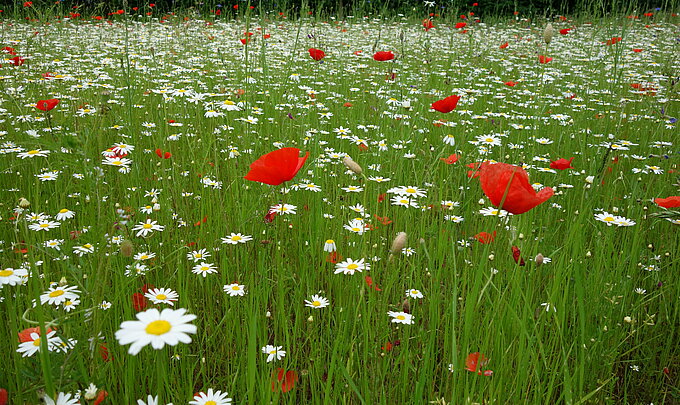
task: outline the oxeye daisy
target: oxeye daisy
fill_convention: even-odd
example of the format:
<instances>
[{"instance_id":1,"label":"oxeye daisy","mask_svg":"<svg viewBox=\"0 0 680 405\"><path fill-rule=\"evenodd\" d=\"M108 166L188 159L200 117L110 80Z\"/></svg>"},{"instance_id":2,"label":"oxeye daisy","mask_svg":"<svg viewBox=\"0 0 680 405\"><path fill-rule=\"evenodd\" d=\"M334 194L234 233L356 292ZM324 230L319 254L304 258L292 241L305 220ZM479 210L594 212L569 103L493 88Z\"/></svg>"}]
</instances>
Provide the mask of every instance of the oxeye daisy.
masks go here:
<instances>
[{"instance_id":1,"label":"oxeye daisy","mask_svg":"<svg viewBox=\"0 0 680 405\"><path fill-rule=\"evenodd\" d=\"M193 273L201 275L205 278L208 274L217 273L217 270L214 264L210 263L202 262L201 263L194 266L192 270Z\"/></svg>"},{"instance_id":2,"label":"oxeye daisy","mask_svg":"<svg viewBox=\"0 0 680 405\"><path fill-rule=\"evenodd\" d=\"M162 348L167 344L174 347L179 342L186 343L190 343L192 340L189 334L195 334L197 330L196 326L188 323L196 319L196 315L186 314L186 309L183 308L175 310L167 308L160 312L155 308L143 312L139 312L136 316L138 320L134 321L125 321L121 323L120 329L114 334L120 345L126 345L132 343L128 351L129 354L134 355L138 354L144 346L151 344L153 348L157 350Z\"/></svg>"},{"instance_id":3,"label":"oxeye daisy","mask_svg":"<svg viewBox=\"0 0 680 405\"><path fill-rule=\"evenodd\" d=\"M197 262L203 259L205 259L211 256L211 254L205 249L201 249L199 250L195 250L189 253L187 253L187 259L193 261L193 262Z\"/></svg>"},{"instance_id":4,"label":"oxeye daisy","mask_svg":"<svg viewBox=\"0 0 680 405\"><path fill-rule=\"evenodd\" d=\"M46 231L59 227L61 224L58 222L46 220L39 220L38 222L30 224L28 228L35 231L42 231L40 230Z\"/></svg>"},{"instance_id":5,"label":"oxeye daisy","mask_svg":"<svg viewBox=\"0 0 680 405\"><path fill-rule=\"evenodd\" d=\"M0 271L0 288L6 284L12 286L20 284L24 278L24 277L28 277L28 270L21 268L13 269L15 268L6 268L1 270Z\"/></svg>"},{"instance_id":6,"label":"oxeye daisy","mask_svg":"<svg viewBox=\"0 0 680 405\"><path fill-rule=\"evenodd\" d=\"M193 401L188 402L191 405L226 405L231 403L232 399L228 397L228 393L226 392L222 393L221 391L214 391L210 388L207 393L201 392L197 394L193 397Z\"/></svg>"},{"instance_id":7,"label":"oxeye daisy","mask_svg":"<svg viewBox=\"0 0 680 405\"><path fill-rule=\"evenodd\" d=\"M336 264L335 274L342 273L352 275L356 272L361 272L364 270L370 270L370 264L363 262L366 260L363 258L357 261L353 261L351 258L347 258L347 260Z\"/></svg>"},{"instance_id":8,"label":"oxeye daisy","mask_svg":"<svg viewBox=\"0 0 680 405\"><path fill-rule=\"evenodd\" d=\"M230 235L224 238L221 238L222 242L222 243L235 245L241 243L245 243L252 240L252 236L246 235L244 235L240 233L231 233Z\"/></svg>"},{"instance_id":9,"label":"oxeye daisy","mask_svg":"<svg viewBox=\"0 0 680 405\"><path fill-rule=\"evenodd\" d=\"M413 315L410 314L405 312L398 312L388 311L388 315L392 318L392 322L395 323L409 324L409 325L413 323Z\"/></svg>"},{"instance_id":10,"label":"oxeye daisy","mask_svg":"<svg viewBox=\"0 0 680 405\"><path fill-rule=\"evenodd\" d=\"M80 404L78 395L73 396L73 394L60 392L57 396L55 400L54 400L46 394L44 398L45 405L76 405Z\"/></svg>"},{"instance_id":11,"label":"oxeye daisy","mask_svg":"<svg viewBox=\"0 0 680 405\"><path fill-rule=\"evenodd\" d=\"M309 300L305 300L305 306L317 309L320 309L325 307L329 305L329 300L326 298L319 295L312 295L311 299Z\"/></svg>"},{"instance_id":12,"label":"oxeye daisy","mask_svg":"<svg viewBox=\"0 0 680 405\"><path fill-rule=\"evenodd\" d=\"M170 289L164 288L154 288L149 290L145 295L145 297L152 301L155 304L162 304L160 303L168 304L172 306L179 296L176 292Z\"/></svg>"},{"instance_id":13,"label":"oxeye daisy","mask_svg":"<svg viewBox=\"0 0 680 405\"><path fill-rule=\"evenodd\" d=\"M279 346L267 345L261 348L262 352L268 355L267 360L267 362L271 362L276 360L280 360L281 358L285 357L286 353L286 351L281 350L283 346Z\"/></svg>"},{"instance_id":14,"label":"oxeye daisy","mask_svg":"<svg viewBox=\"0 0 680 405\"><path fill-rule=\"evenodd\" d=\"M79 291L76 286L69 287L69 286L56 286L50 288L40 296L41 305L47 303L51 305L59 305L63 303L68 300L74 300L79 298Z\"/></svg>"},{"instance_id":15,"label":"oxeye daisy","mask_svg":"<svg viewBox=\"0 0 680 405\"><path fill-rule=\"evenodd\" d=\"M158 225L156 221L152 221L151 219L147 219L145 222L141 222L132 228L133 231L138 231L136 235L138 237L145 237L150 234L154 231L163 231L165 226Z\"/></svg>"},{"instance_id":16,"label":"oxeye daisy","mask_svg":"<svg viewBox=\"0 0 680 405\"><path fill-rule=\"evenodd\" d=\"M237 283L231 283L233 284L225 285L223 287L223 291L226 293L230 296L244 296L245 294L245 286Z\"/></svg>"},{"instance_id":17,"label":"oxeye daisy","mask_svg":"<svg viewBox=\"0 0 680 405\"><path fill-rule=\"evenodd\" d=\"M22 354L22 357L30 357L41 350L41 338L39 332L31 332L26 340L21 342L18 347L17 352ZM47 345L49 351L53 350L53 347L57 340L61 340L57 337L55 337L56 331L52 330L53 331L47 331Z\"/></svg>"}]
</instances>

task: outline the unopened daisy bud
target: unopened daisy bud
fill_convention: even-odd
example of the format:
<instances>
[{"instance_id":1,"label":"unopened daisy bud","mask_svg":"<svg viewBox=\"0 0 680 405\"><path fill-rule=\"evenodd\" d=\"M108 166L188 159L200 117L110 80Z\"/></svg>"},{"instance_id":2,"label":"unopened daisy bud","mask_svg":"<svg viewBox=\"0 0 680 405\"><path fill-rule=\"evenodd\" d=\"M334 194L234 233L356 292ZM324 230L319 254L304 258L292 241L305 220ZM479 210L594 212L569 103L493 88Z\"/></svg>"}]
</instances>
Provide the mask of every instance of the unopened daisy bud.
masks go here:
<instances>
[{"instance_id":1,"label":"unopened daisy bud","mask_svg":"<svg viewBox=\"0 0 680 405\"><path fill-rule=\"evenodd\" d=\"M627 316L623 318L624 322L628 323L632 323L632 318L629 316Z\"/></svg>"},{"instance_id":2,"label":"unopened daisy bud","mask_svg":"<svg viewBox=\"0 0 680 405\"><path fill-rule=\"evenodd\" d=\"M484 199L480 199L479 201L478 199L478 204L481 205L485 205L485 201Z\"/></svg>"},{"instance_id":3,"label":"unopened daisy bud","mask_svg":"<svg viewBox=\"0 0 680 405\"><path fill-rule=\"evenodd\" d=\"M312 323L314 320L313 316L309 316L307 319L307 322Z\"/></svg>"},{"instance_id":4,"label":"unopened daisy bud","mask_svg":"<svg viewBox=\"0 0 680 405\"><path fill-rule=\"evenodd\" d=\"M21 197L18 202L18 204L20 208L25 209L29 207L30 206L30 202L26 199L22 197Z\"/></svg>"},{"instance_id":5,"label":"unopened daisy bud","mask_svg":"<svg viewBox=\"0 0 680 405\"><path fill-rule=\"evenodd\" d=\"M354 161L348 156L344 156L343 161L344 165L353 172L358 175L361 175L363 171L360 165Z\"/></svg>"},{"instance_id":6,"label":"unopened daisy bud","mask_svg":"<svg viewBox=\"0 0 680 405\"><path fill-rule=\"evenodd\" d=\"M59 286L66 286L68 284L68 280L64 277L62 277L59 282Z\"/></svg>"},{"instance_id":7,"label":"unopened daisy bud","mask_svg":"<svg viewBox=\"0 0 680 405\"><path fill-rule=\"evenodd\" d=\"M267 318L271 318L271 312L269 311L267 311L265 315Z\"/></svg>"},{"instance_id":8,"label":"unopened daisy bud","mask_svg":"<svg viewBox=\"0 0 680 405\"><path fill-rule=\"evenodd\" d=\"M489 260L492 261L495 259L495 255L494 254L490 254L488 257Z\"/></svg>"},{"instance_id":9,"label":"unopened daisy bud","mask_svg":"<svg viewBox=\"0 0 680 405\"><path fill-rule=\"evenodd\" d=\"M121 243L120 248L120 253L125 257L131 257L133 253L134 249L134 246L131 241L127 240L125 240Z\"/></svg>"},{"instance_id":10,"label":"unopened daisy bud","mask_svg":"<svg viewBox=\"0 0 680 405\"><path fill-rule=\"evenodd\" d=\"M543 39L546 44L548 44L552 41L554 33L554 30L552 24L548 23L545 28L543 34Z\"/></svg>"},{"instance_id":11,"label":"unopened daisy bud","mask_svg":"<svg viewBox=\"0 0 680 405\"><path fill-rule=\"evenodd\" d=\"M594 176L588 176L585 178L585 182L589 184L592 184L594 180Z\"/></svg>"},{"instance_id":12,"label":"unopened daisy bud","mask_svg":"<svg viewBox=\"0 0 680 405\"><path fill-rule=\"evenodd\" d=\"M404 232L400 232L395 238L393 242L391 247L390 252L394 254L400 252L406 246L407 240L407 234Z\"/></svg>"},{"instance_id":13,"label":"unopened daisy bud","mask_svg":"<svg viewBox=\"0 0 680 405\"><path fill-rule=\"evenodd\" d=\"M538 253L535 258L535 262L537 266L540 266L544 261L544 256L540 253Z\"/></svg>"},{"instance_id":14,"label":"unopened daisy bud","mask_svg":"<svg viewBox=\"0 0 680 405\"><path fill-rule=\"evenodd\" d=\"M589 250L586 254L586 257L591 257L592 255L592 254Z\"/></svg>"}]
</instances>

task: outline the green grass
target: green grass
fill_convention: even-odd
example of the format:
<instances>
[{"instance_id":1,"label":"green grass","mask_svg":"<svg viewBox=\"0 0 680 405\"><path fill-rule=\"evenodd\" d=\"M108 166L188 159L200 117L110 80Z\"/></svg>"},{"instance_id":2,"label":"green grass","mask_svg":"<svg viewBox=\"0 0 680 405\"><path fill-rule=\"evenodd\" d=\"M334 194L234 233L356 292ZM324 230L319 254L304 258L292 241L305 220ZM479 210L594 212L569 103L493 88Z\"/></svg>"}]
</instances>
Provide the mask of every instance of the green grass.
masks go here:
<instances>
[{"instance_id":1,"label":"green grass","mask_svg":"<svg viewBox=\"0 0 680 405\"><path fill-rule=\"evenodd\" d=\"M26 268L32 273L24 285L0 288L1 354L0 388L7 388L12 403L35 404L42 393L74 392L94 383L109 393L108 403L128 404L152 394L162 402L187 403L197 391L226 390L237 404L560 403L677 403L678 339L677 225L650 214L664 211L651 200L677 194L677 147L678 85L673 83L678 18L663 13L646 20L553 21L556 29L576 26L568 36L557 35L547 49L541 42L543 22L502 19L492 25L469 24L467 34L458 34L448 21L434 21L436 28L425 33L418 18L324 20L313 16L290 22L273 15L246 14L243 19L206 21L178 15L161 24L153 17L120 16L111 24L93 21L29 22L3 20L0 42L27 58L23 66L0 63L0 137L2 268ZM136 318L131 296L146 284L173 289L180 295L174 306L197 316L193 342L155 351L149 345L134 357L113 337L122 322ZM558 188L555 196L527 213L506 218L480 215L479 210L491 206L477 180L468 178L466 164L488 159L529 166L530 181ZM243 180L253 160L277 148L276 142L311 153L305 165L290 184L274 187ZM44 350L24 359L18 351L17 332L52 320L60 336L78 341L66 354ZM79 288L81 304L68 314L61 306L31 305L55 281ZM322 247L327 239L335 239L342 258L367 259L372 269L351 276L336 274ZM102 152L119 141L134 145L130 174L102 164ZM155 252L144 275L124 275L135 261L110 240L115 235L132 242L135 252ZM423 209L392 206L387 190L404 184L427 190L427 196L416 199ZM26 216L32 212L54 215L64 207L77 214L50 231L31 231ZM187 252L206 248L219 271L204 278L192 273ZM348 207L362 203L374 229L357 236L342 227L358 215ZM271 391L272 375L279 368L297 371L299 379L291 392ZM246 105L219 118L204 118L204 102L229 100ZM152 90L184 88L211 95L195 104L180 96L168 101ZM492 377L465 371L465 359L474 351L485 354ZM398 232L406 232L414 255L389 258L391 242ZM428 110L432 102L453 94L464 96L454 112L443 114ZM609 226L593 218L601 209L636 221L633 227ZM132 227L150 217L166 228L146 238L136 237ZM297 214L262 221L270 206L280 203L297 205ZM502 143L484 154L468 140L497 133ZM364 170L362 177L351 173L327 149L349 154ZM260 348L271 343L288 352L282 360L268 364ZM573 171L541 172L553 160L574 156ZM368 142L367 151L332 132L341 126ZM387 311L408 311L415 317L412 326L391 323ZM31 106L40 99L60 98L48 121L45 114ZM51 150L49 156L21 159L6 141L26 150ZM253 241L233 246L220 243L231 231L253 236ZM160 209L147 216L138 209L153 203L144 191L158 189ZM331 300L329 307L314 311L303 304L316 293ZM221 286L235 282L246 286L246 296L229 298ZM397 62L376 62L369 56L382 49L396 52ZM319 64L307 56L308 47L322 48L328 56ZM42 182L34 176L49 170L60 170L58 180ZM322 192L289 189L305 180L320 186ZM71 248L89 242L95 252L78 257ZM494 242L482 245L473 235L496 231ZM60 252L43 246L49 239L64 239ZM511 247L518 247L527 265L519 266L513 259ZM201 185L205 176L223 183L219 190ZM632 172L647 165L660 167L662 174ZM623 145L633 143L626 151L601 146L604 141ZM245 31L256 33L246 48L239 41ZM406 298L405 290L422 290L424 299ZM461 160L449 166L439 159L458 153ZM16 212L21 196L31 203L21 215ZM461 203L450 211L440 207L443 199ZM389 98L410 102L410 109L388 103ZM360 194L342 191L349 184L365 188ZM601 44L616 35L624 41L611 47ZM539 253L553 260L538 266L533 259ZM555 58L547 65L537 63L539 53ZM173 153L169 160L156 157L156 148ZM441 142L448 133L455 134L455 147ZM451 213L465 218L460 224L443 219ZM101 359L99 345L107 345L110 361ZM80 118L77 111L88 106L97 112ZM367 180L371 175L391 178L385 184ZM648 91L635 90L630 83L656 88ZM41 78L46 71L60 76L52 81ZM236 120L256 116L257 125ZM104 299L112 304L108 311L98 308ZM456 126L433 125L439 118ZM368 274L380 291L366 284ZM390 218L386 225L374 216Z\"/></svg>"}]
</instances>

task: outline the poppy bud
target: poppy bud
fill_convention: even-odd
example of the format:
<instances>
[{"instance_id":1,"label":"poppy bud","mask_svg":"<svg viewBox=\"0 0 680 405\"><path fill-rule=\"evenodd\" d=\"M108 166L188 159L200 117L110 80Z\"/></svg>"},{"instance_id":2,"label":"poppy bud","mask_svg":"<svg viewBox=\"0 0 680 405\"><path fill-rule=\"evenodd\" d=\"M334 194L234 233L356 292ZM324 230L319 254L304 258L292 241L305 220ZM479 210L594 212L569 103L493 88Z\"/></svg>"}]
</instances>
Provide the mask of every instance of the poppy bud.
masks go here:
<instances>
[{"instance_id":1,"label":"poppy bud","mask_svg":"<svg viewBox=\"0 0 680 405\"><path fill-rule=\"evenodd\" d=\"M354 161L348 156L344 156L343 161L344 165L353 172L358 175L361 175L363 171L360 165Z\"/></svg>"},{"instance_id":2,"label":"poppy bud","mask_svg":"<svg viewBox=\"0 0 680 405\"><path fill-rule=\"evenodd\" d=\"M25 209L29 207L30 206L30 202L26 199L22 197L21 197L18 202L19 207Z\"/></svg>"},{"instance_id":3,"label":"poppy bud","mask_svg":"<svg viewBox=\"0 0 680 405\"><path fill-rule=\"evenodd\" d=\"M125 257L131 257L133 253L134 247L132 243L128 240L125 240L121 243L120 248L120 253Z\"/></svg>"},{"instance_id":4,"label":"poppy bud","mask_svg":"<svg viewBox=\"0 0 680 405\"><path fill-rule=\"evenodd\" d=\"M554 34L554 30L552 24L548 23L545 28L543 34L543 39L546 44L550 44L552 40Z\"/></svg>"},{"instance_id":5,"label":"poppy bud","mask_svg":"<svg viewBox=\"0 0 680 405\"><path fill-rule=\"evenodd\" d=\"M405 246L407 242L407 234L404 232L400 232L395 238L392 244L390 251L392 253L399 253Z\"/></svg>"},{"instance_id":6,"label":"poppy bud","mask_svg":"<svg viewBox=\"0 0 680 405\"><path fill-rule=\"evenodd\" d=\"M410 304L408 300L409 299L404 299L404 301L402 303L402 310L403 312L410 313Z\"/></svg>"},{"instance_id":7,"label":"poppy bud","mask_svg":"<svg viewBox=\"0 0 680 405\"><path fill-rule=\"evenodd\" d=\"M536 265L539 266L544 263L544 256L540 253L536 255L535 260Z\"/></svg>"}]
</instances>

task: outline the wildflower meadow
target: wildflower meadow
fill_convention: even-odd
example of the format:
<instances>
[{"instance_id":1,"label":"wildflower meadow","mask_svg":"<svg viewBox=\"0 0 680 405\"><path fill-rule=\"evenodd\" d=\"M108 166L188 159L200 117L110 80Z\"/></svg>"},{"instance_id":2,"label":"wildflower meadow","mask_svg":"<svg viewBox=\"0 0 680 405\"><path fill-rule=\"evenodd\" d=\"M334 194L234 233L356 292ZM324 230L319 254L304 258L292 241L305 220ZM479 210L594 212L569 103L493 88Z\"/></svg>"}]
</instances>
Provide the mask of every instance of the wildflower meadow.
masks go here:
<instances>
[{"instance_id":1,"label":"wildflower meadow","mask_svg":"<svg viewBox=\"0 0 680 405\"><path fill-rule=\"evenodd\" d=\"M521 11L484 16L484 4L470 3L450 9L433 1L418 2L407 14L391 10L335 14L314 8L240 2L234 5L163 9L151 3L114 9L35 1L0 12L0 404L195 404L678 404L680 364L680 186L677 118L680 114L680 19L675 1L648 9L623 8L619 13L526 14Z\"/></svg>"}]
</instances>

